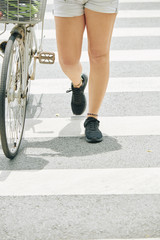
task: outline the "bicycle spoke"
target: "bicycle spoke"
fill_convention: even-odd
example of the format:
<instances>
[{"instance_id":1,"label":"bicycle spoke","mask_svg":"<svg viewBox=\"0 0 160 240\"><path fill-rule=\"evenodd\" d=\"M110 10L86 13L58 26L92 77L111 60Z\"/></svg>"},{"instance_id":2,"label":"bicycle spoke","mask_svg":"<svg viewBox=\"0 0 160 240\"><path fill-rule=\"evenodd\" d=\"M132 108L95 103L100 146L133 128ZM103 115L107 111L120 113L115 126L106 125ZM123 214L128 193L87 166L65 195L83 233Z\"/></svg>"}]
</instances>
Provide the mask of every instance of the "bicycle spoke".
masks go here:
<instances>
[{"instance_id":1,"label":"bicycle spoke","mask_svg":"<svg viewBox=\"0 0 160 240\"><path fill-rule=\"evenodd\" d=\"M2 106L3 109L0 114L1 116L1 122L3 126L3 132L1 129L1 138L4 151L7 157L14 157L18 150L22 137L24 125L26 109L26 96L24 96L24 86L26 90L25 84L26 80L23 80L23 67L24 67L23 63L23 59L24 53L22 52L24 48L22 48L20 43L18 39L14 39L14 35L9 44L9 49L3 67L2 83L6 83L3 86L5 94L0 96L3 101L3 96L5 96L4 103ZM4 113L4 118L3 116Z\"/></svg>"}]
</instances>

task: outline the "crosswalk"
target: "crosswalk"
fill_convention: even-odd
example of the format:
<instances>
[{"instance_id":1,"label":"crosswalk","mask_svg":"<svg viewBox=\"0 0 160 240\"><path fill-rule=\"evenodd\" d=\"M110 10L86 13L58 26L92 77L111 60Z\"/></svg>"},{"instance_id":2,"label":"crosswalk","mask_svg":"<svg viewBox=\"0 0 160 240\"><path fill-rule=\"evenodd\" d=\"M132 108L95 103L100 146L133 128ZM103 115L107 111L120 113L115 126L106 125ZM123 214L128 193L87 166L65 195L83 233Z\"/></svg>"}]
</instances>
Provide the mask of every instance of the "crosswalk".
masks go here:
<instances>
[{"instance_id":1,"label":"crosswalk","mask_svg":"<svg viewBox=\"0 0 160 240\"><path fill-rule=\"evenodd\" d=\"M160 51L160 0L120 0L120 7L113 32L110 56L110 78L105 97L100 112L100 128L104 135L104 141L98 144L86 144L84 137L84 129L83 124L87 110L80 116L73 116L70 107L71 94L66 94L66 90L70 87L70 81L61 70L58 60L54 19L52 12L53 0L48 0L45 17L44 44L44 50L54 51L56 56L55 64L50 66L37 64L36 80L32 81L30 100L28 105L27 116L23 141L18 156L12 161L5 158L0 147L0 240L40 240L44 239L49 240L67 239L86 240L136 240L160 240L160 164L159 160L160 152L159 148L160 138ZM87 34L85 29L83 42L81 60L84 73L89 74L89 64L87 50ZM9 26L7 32L0 37L1 40L6 39L9 34ZM37 29L36 34L40 39L41 30ZM88 99L88 89L86 89L86 96Z\"/></svg>"},{"instance_id":2,"label":"crosswalk","mask_svg":"<svg viewBox=\"0 0 160 240\"><path fill-rule=\"evenodd\" d=\"M126 77L124 78L119 77L115 78L110 78L106 92L145 92L160 91L160 77ZM45 79L35 79L37 80L32 82L31 94L44 94L65 93L68 86L68 83L65 78L59 78L55 79L51 78L49 79L43 78ZM86 93L88 93L88 89L85 89ZM56 81L56 85L55 86L54 81ZM45 81L45 85L44 87L44 83Z\"/></svg>"},{"instance_id":3,"label":"crosswalk","mask_svg":"<svg viewBox=\"0 0 160 240\"><path fill-rule=\"evenodd\" d=\"M116 194L114 195L125 194L160 194L160 170L157 168L143 168L139 169L131 168L124 169L66 169L56 169L43 170L39 171L31 170L29 172L23 171L13 171L3 184L1 191L1 195L6 196L10 195L14 196L43 195L87 195L94 195L92 194L101 195L109 195ZM22 182L25 187L22 188ZM5 171L4 174L8 174Z\"/></svg>"},{"instance_id":4,"label":"crosswalk","mask_svg":"<svg viewBox=\"0 0 160 240\"><path fill-rule=\"evenodd\" d=\"M135 135L133 136L142 135L160 135L160 116L126 116L120 117L100 117L99 119L101 122L101 128L104 136L130 136ZM26 130L24 136L26 138L32 138L37 137L35 138L48 137L56 137L60 136L65 137L69 136L78 137L79 135L83 136L84 131L83 126L84 119L75 117L76 118L44 118L32 119L27 119L26 124ZM76 128L77 124L79 127L78 129ZM59 133L63 130L63 134Z\"/></svg>"},{"instance_id":5,"label":"crosswalk","mask_svg":"<svg viewBox=\"0 0 160 240\"><path fill-rule=\"evenodd\" d=\"M115 37L129 37L152 36L160 36L160 27L156 27L136 28L137 27L130 29L132 28L114 28L112 36ZM47 29L45 30L44 31L44 39L48 39L52 40L56 38L56 33L54 29L51 30ZM2 36L1 39L2 41L9 37L10 32L8 29ZM40 39L41 35L41 30L36 29L35 33L36 33L37 38ZM85 28L84 35L84 39L87 39L87 33ZM159 14L160 16L160 12L159 10Z\"/></svg>"}]
</instances>

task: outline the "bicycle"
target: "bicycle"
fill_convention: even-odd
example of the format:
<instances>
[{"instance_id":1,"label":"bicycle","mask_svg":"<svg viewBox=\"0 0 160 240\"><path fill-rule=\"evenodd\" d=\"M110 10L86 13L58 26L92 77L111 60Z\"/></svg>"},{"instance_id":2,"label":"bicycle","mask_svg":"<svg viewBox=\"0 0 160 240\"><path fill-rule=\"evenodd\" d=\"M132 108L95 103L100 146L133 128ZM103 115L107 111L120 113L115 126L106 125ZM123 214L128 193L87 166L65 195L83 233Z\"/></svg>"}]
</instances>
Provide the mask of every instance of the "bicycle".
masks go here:
<instances>
[{"instance_id":1,"label":"bicycle","mask_svg":"<svg viewBox=\"0 0 160 240\"><path fill-rule=\"evenodd\" d=\"M12 159L17 155L22 139L25 122L27 105L31 80L35 80L36 62L38 58L40 63L53 64L55 60L55 54L50 52L43 52L42 49L43 29L44 23L44 17L46 6L46 0L16 0L12 1L8 0L0 1L0 23L4 23L4 30L1 34L5 33L7 24L15 24L11 31L9 39L0 43L1 54L0 55L3 59L0 83L0 132L2 149L7 158ZM41 21L42 22L41 43L38 49L34 26Z\"/></svg>"}]
</instances>

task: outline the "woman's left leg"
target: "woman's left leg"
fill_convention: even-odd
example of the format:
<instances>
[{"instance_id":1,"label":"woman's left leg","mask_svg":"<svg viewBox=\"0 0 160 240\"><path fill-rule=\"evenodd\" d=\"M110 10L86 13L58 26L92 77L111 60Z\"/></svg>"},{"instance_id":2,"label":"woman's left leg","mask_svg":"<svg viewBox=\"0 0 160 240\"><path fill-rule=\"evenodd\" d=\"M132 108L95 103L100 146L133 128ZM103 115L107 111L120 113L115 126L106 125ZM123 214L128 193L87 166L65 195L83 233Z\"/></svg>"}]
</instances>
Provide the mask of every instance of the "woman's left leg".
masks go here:
<instances>
[{"instance_id":1,"label":"woman's left leg","mask_svg":"<svg viewBox=\"0 0 160 240\"><path fill-rule=\"evenodd\" d=\"M112 34L113 29L117 13L106 13L96 12L89 9L85 8L85 12L86 24L88 40L88 51L90 63L89 87L89 113L98 114L101 104L105 94L109 78L109 56L110 46ZM92 115L88 115L88 117L93 117Z\"/></svg>"}]
</instances>

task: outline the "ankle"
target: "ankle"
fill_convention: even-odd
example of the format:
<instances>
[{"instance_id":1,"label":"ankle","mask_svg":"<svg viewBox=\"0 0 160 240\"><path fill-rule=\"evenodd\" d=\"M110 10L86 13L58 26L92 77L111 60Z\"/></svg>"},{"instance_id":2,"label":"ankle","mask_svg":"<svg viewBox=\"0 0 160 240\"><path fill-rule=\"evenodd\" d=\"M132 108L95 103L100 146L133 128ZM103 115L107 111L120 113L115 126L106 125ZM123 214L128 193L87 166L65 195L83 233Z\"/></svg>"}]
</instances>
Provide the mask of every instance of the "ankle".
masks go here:
<instances>
[{"instance_id":1,"label":"ankle","mask_svg":"<svg viewBox=\"0 0 160 240\"><path fill-rule=\"evenodd\" d=\"M91 113L87 113L87 118L90 117L94 117L92 118L98 119L98 114Z\"/></svg>"},{"instance_id":2,"label":"ankle","mask_svg":"<svg viewBox=\"0 0 160 240\"><path fill-rule=\"evenodd\" d=\"M80 88L82 85L82 77L79 83L80 84L75 85L74 83L73 86L75 88Z\"/></svg>"}]
</instances>

